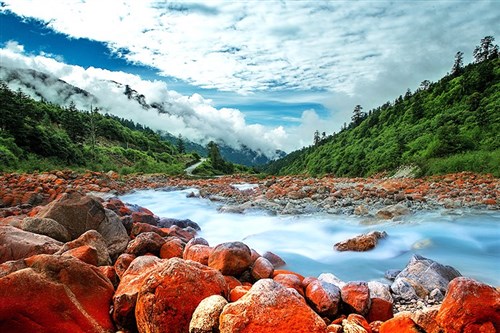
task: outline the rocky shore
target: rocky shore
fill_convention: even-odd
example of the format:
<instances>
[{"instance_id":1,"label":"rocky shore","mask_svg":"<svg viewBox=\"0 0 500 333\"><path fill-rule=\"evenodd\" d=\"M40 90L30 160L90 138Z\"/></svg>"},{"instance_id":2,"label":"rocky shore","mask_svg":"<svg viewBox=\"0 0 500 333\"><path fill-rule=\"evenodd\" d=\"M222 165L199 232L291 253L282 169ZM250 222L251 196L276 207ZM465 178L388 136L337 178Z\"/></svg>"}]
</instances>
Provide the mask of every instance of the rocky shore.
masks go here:
<instances>
[{"instance_id":1,"label":"rocky shore","mask_svg":"<svg viewBox=\"0 0 500 333\"><path fill-rule=\"evenodd\" d=\"M221 210L236 212L265 208L277 214L320 212L362 215L378 219L393 219L417 209L464 208L499 209L499 180L492 177L465 173L422 179L353 179L290 177L259 179L252 177L228 177L206 180L166 177L161 175L121 177L114 173L89 173L80 175L70 171L60 171L52 173L28 174L5 174L0 179L0 332L292 332L436 332L496 332L500 330L500 290L463 276L453 268L417 255L413 256L405 267L386 273L386 281L340 281L332 271L313 277L283 270L284 261L272 252L259 253L240 242L211 244L197 235L199 228L195 221L159 217L145 207L129 206L117 199L114 195L142 188L197 187L201 196L224 202ZM336 244L339 250L369 250L383 234L374 233ZM256 184L247 190L238 189L234 184Z\"/></svg>"}]
</instances>

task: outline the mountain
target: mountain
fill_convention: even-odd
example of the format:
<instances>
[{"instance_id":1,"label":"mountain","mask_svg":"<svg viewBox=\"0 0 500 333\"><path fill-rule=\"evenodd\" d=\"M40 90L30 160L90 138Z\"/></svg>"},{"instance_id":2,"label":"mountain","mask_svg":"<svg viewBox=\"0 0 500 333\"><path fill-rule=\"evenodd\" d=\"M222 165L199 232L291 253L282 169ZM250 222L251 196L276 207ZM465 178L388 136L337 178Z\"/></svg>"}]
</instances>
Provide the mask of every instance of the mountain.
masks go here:
<instances>
[{"instance_id":1,"label":"mountain","mask_svg":"<svg viewBox=\"0 0 500 333\"><path fill-rule=\"evenodd\" d=\"M421 174L426 175L465 171L489 173L500 177L500 61L498 53L469 65L454 68L453 74L448 74L437 82L424 81L415 92L408 91L396 99L366 113L360 107L356 107L350 124L339 132L322 139L318 137L314 145L291 153L285 157L268 164L263 170L269 173L281 175L294 174L349 176L368 176L385 172L392 172L402 165L417 165Z\"/></svg>"},{"instance_id":2,"label":"mountain","mask_svg":"<svg viewBox=\"0 0 500 333\"><path fill-rule=\"evenodd\" d=\"M97 96L85 90L70 84L52 75L30 69L0 67L0 80L4 82L13 90L20 90L31 97L52 103L68 106L72 103L79 109L86 110L96 107L103 113L113 114L124 124L130 121L129 117L143 118L150 112L154 112L160 115L168 115L174 118L179 116L171 111L178 106L173 105L166 99L161 102L148 102L148 97L134 88L130 84L109 80L100 83L103 89L98 90L101 95ZM284 153L280 151L275 152L274 157L268 156L258 149L252 149L242 144L237 147L232 147L219 138L212 138L204 137L201 141L195 142L183 136L184 144L187 152L196 152L203 157L207 155L206 144L210 141L215 141L219 145L222 157L230 162L250 166L262 165L270 162L272 158L282 157ZM157 130L165 140L173 145L177 145L178 137L164 130ZM117 109L123 114L115 114ZM142 125L151 127L148 123Z\"/></svg>"}]
</instances>

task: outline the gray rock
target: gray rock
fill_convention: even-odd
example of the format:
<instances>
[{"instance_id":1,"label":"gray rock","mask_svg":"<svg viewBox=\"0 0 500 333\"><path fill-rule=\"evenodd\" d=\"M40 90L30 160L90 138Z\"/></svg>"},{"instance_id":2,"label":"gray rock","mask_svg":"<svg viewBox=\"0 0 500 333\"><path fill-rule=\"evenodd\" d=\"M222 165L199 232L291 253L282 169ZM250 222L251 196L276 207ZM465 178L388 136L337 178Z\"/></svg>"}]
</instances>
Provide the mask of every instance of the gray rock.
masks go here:
<instances>
[{"instance_id":1,"label":"gray rock","mask_svg":"<svg viewBox=\"0 0 500 333\"><path fill-rule=\"evenodd\" d=\"M67 229L56 221L52 219L48 218L26 217L28 218L24 218L20 224L20 228L26 231L32 232L38 234L47 236L59 241L63 242L67 242L71 240L71 236Z\"/></svg>"},{"instance_id":2,"label":"gray rock","mask_svg":"<svg viewBox=\"0 0 500 333\"><path fill-rule=\"evenodd\" d=\"M189 333L210 333L218 331L219 323L219 318L222 311L224 307L228 304L227 300L223 297L219 295L212 295L202 300L198 306L193 313L189 327Z\"/></svg>"},{"instance_id":3,"label":"gray rock","mask_svg":"<svg viewBox=\"0 0 500 333\"><path fill-rule=\"evenodd\" d=\"M413 286L408 279L404 278L397 278L392 284L390 288L392 292L396 296L400 299L406 301L410 301L419 298L416 291Z\"/></svg>"},{"instance_id":4,"label":"gray rock","mask_svg":"<svg viewBox=\"0 0 500 333\"><path fill-rule=\"evenodd\" d=\"M325 282L330 283L336 286L341 289L346 283L331 273L323 273L319 275L318 279Z\"/></svg>"},{"instance_id":5,"label":"gray rock","mask_svg":"<svg viewBox=\"0 0 500 333\"><path fill-rule=\"evenodd\" d=\"M394 281L399 273L402 271L398 269L389 269L391 270L387 270L384 275L385 278L391 281Z\"/></svg>"},{"instance_id":6,"label":"gray rock","mask_svg":"<svg viewBox=\"0 0 500 333\"><path fill-rule=\"evenodd\" d=\"M81 246L87 245L96 249L98 256L98 266L108 266L112 263L105 240L101 234L95 230L89 230L76 239L72 241L66 243L62 246L60 250L55 253L60 255L69 250L77 248Z\"/></svg>"},{"instance_id":7,"label":"gray rock","mask_svg":"<svg viewBox=\"0 0 500 333\"><path fill-rule=\"evenodd\" d=\"M106 243L110 257L114 260L122 253L125 251L130 240L124 225L116 213L109 209L105 209L106 218L102 221L97 230L103 237Z\"/></svg>"},{"instance_id":8,"label":"gray rock","mask_svg":"<svg viewBox=\"0 0 500 333\"><path fill-rule=\"evenodd\" d=\"M393 302L393 298L391 294L390 287L389 285L376 281L369 281L368 283L368 287L370 291L370 298L380 298L392 303Z\"/></svg>"}]
</instances>

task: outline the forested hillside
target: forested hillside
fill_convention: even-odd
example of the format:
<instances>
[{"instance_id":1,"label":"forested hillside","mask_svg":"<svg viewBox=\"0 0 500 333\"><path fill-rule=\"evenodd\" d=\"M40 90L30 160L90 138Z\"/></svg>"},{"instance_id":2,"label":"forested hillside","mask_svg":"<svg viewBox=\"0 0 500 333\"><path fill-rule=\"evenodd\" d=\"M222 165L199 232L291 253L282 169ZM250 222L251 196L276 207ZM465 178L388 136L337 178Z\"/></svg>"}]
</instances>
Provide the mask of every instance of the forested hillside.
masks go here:
<instances>
[{"instance_id":1,"label":"forested hillside","mask_svg":"<svg viewBox=\"0 0 500 333\"><path fill-rule=\"evenodd\" d=\"M36 101L19 91L14 93L3 82L0 86L0 171L26 171L60 169L69 167L103 171L113 170L122 173L140 172L177 174L182 173L185 166L200 159L196 154L187 154L179 152L173 145L161 139L161 137L150 129L115 117L98 113L96 109L91 112L81 112L72 105L66 108L43 101Z\"/></svg>"},{"instance_id":2,"label":"forested hillside","mask_svg":"<svg viewBox=\"0 0 500 333\"><path fill-rule=\"evenodd\" d=\"M425 175L464 171L470 171L500 175L500 60L498 56L498 47L492 44L494 38L486 37L474 52L475 62L464 67L462 63L462 53L458 51L451 73L435 83L423 81L420 87L414 92L409 91L392 101L366 113L359 104L353 111L352 122L338 133L322 138L316 132L314 145L294 152L284 158L266 166L265 170L272 174L304 174L315 175L332 174L336 176L367 176L386 171L391 172L400 166L412 164L418 166L421 174Z\"/></svg>"}]
</instances>

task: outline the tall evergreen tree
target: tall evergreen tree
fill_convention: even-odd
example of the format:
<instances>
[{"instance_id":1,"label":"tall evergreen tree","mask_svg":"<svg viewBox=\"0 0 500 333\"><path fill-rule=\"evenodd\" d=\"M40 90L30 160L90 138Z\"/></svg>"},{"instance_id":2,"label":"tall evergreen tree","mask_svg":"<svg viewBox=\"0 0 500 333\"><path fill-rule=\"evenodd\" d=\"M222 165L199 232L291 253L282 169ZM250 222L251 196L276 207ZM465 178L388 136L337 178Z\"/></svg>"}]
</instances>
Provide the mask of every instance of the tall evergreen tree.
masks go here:
<instances>
[{"instance_id":1,"label":"tall evergreen tree","mask_svg":"<svg viewBox=\"0 0 500 333\"><path fill-rule=\"evenodd\" d=\"M356 105L353 111L353 114L351 118L352 122L353 125L356 126L360 124L362 122L366 115L365 112L361 111L364 109L360 106L362 105Z\"/></svg>"},{"instance_id":2,"label":"tall evergreen tree","mask_svg":"<svg viewBox=\"0 0 500 333\"><path fill-rule=\"evenodd\" d=\"M463 52L459 51L458 51L455 56L455 58L453 66L451 72L452 75L457 75L461 73L463 69Z\"/></svg>"}]
</instances>

